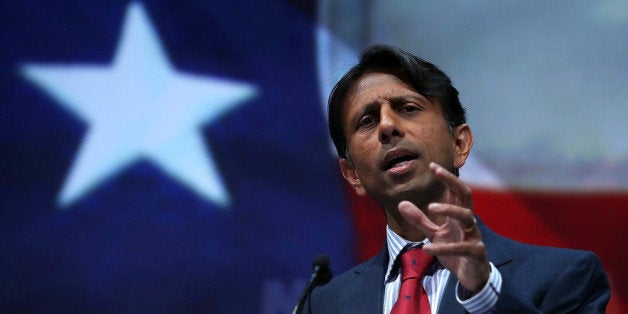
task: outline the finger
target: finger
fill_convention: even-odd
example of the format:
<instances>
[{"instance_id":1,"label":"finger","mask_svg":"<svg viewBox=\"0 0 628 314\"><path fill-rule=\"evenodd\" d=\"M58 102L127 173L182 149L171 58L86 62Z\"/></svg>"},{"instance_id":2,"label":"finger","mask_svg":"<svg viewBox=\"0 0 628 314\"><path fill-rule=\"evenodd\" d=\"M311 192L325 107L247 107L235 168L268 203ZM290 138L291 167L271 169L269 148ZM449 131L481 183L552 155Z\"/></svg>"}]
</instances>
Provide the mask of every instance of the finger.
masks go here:
<instances>
[{"instance_id":1,"label":"finger","mask_svg":"<svg viewBox=\"0 0 628 314\"><path fill-rule=\"evenodd\" d=\"M479 258L485 258L486 252L485 245L480 241L476 242L466 242L444 243L432 243L424 245L423 248L425 252L431 255L440 256L473 256Z\"/></svg>"},{"instance_id":2,"label":"finger","mask_svg":"<svg viewBox=\"0 0 628 314\"><path fill-rule=\"evenodd\" d=\"M459 178L438 164L433 161L430 165L430 169L438 180L442 182L453 194L461 200L462 204L470 208L472 207L472 193L471 188L467 185Z\"/></svg>"},{"instance_id":3,"label":"finger","mask_svg":"<svg viewBox=\"0 0 628 314\"><path fill-rule=\"evenodd\" d=\"M435 177L445 184L450 191L456 196L460 198L466 205L468 201L471 201L471 188L456 176L443 167L436 163L432 162L430 166L431 171L434 173Z\"/></svg>"},{"instance_id":4,"label":"finger","mask_svg":"<svg viewBox=\"0 0 628 314\"><path fill-rule=\"evenodd\" d=\"M398 206L399 211L404 218L413 226L421 231L425 235L430 239L433 238L434 232L437 230L438 226L431 221L421 210L412 203L408 201L401 201Z\"/></svg>"},{"instance_id":5,"label":"finger","mask_svg":"<svg viewBox=\"0 0 628 314\"><path fill-rule=\"evenodd\" d=\"M451 204L441 203L432 203L428 205L428 211L433 214L442 215L452 218L458 221L461 227L466 231L472 231L472 227L473 228L477 226L477 222L470 209L455 205Z\"/></svg>"}]
</instances>

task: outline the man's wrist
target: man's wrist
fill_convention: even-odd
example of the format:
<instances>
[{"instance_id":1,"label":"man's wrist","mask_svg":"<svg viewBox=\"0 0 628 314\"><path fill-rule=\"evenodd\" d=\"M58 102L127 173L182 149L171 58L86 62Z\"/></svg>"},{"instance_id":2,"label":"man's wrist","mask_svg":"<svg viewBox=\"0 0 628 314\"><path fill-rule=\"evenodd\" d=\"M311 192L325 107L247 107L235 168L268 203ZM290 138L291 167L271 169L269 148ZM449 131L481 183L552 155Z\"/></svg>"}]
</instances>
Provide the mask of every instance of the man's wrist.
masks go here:
<instances>
[{"instance_id":1,"label":"man's wrist","mask_svg":"<svg viewBox=\"0 0 628 314\"><path fill-rule=\"evenodd\" d=\"M494 265L490 263L491 271L489 278L483 288L479 292L475 294L471 291L465 288L458 282L456 286L456 299L465 309L468 313L482 313L489 312L497 303L500 292L501 292L502 278L500 273Z\"/></svg>"}]
</instances>

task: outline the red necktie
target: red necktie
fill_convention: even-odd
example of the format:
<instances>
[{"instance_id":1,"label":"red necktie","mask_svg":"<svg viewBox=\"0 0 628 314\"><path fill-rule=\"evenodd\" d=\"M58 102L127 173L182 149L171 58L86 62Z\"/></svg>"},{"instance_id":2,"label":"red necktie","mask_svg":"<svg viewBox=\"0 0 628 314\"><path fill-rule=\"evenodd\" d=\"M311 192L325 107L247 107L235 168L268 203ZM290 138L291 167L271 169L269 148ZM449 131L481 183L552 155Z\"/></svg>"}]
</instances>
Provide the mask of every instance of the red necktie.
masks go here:
<instances>
[{"instance_id":1,"label":"red necktie","mask_svg":"<svg viewBox=\"0 0 628 314\"><path fill-rule=\"evenodd\" d=\"M403 253L401 257L401 284L398 298L390 313L393 314L411 313L430 314L431 312L428 297L422 285L422 279L433 262L433 256L426 253L420 248L411 249Z\"/></svg>"}]
</instances>

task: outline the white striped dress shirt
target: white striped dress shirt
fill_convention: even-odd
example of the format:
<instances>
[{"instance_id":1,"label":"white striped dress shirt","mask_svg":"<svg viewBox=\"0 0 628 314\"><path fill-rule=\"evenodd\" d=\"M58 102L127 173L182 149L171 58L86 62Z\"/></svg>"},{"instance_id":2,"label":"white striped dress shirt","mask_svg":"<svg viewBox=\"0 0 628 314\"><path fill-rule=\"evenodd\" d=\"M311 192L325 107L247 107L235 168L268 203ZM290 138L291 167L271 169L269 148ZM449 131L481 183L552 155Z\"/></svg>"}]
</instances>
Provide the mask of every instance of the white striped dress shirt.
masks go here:
<instances>
[{"instance_id":1,"label":"white striped dress shirt","mask_svg":"<svg viewBox=\"0 0 628 314\"><path fill-rule=\"evenodd\" d=\"M466 300L462 301L458 296L459 282L456 288L456 298L469 313L487 313L491 311L497 302L501 287L502 278L500 273L491 262L492 269L487 283L483 289L477 294ZM450 273L447 269L440 267L434 274L425 276L422 281L423 286L428 296L429 301L432 314L436 314L446 286ZM387 226L387 241L389 256L389 261L385 279L390 274L394 262L401 249L407 244L411 242L404 239L398 235ZM399 275L394 281L385 284L385 288L383 304L383 314L389 314L398 296L401 280ZM422 243L429 243L429 240L425 239Z\"/></svg>"}]
</instances>

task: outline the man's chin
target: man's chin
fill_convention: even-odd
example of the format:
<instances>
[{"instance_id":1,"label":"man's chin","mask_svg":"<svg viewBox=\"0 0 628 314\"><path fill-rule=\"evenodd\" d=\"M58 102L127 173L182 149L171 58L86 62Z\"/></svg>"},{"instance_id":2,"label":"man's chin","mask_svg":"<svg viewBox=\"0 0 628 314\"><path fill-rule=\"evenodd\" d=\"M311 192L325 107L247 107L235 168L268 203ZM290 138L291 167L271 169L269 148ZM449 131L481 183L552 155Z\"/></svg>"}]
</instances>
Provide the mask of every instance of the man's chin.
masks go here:
<instances>
[{"instance_id":1,"label":"man's chin","mask_svg":"<svg viewBox=\"0 0 628 314\"><path fill-rule=\"evenodd\" d=\"M419 184L416 182L408 182L407 184L397 185L385 194L381 199L394 200L395 205L404 200L411 202L421 209L425 209L429 203L440 201L445 189L443 185L437 182L430 182L427 184Z\"/></svg>"}]
</instances>

